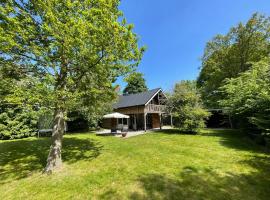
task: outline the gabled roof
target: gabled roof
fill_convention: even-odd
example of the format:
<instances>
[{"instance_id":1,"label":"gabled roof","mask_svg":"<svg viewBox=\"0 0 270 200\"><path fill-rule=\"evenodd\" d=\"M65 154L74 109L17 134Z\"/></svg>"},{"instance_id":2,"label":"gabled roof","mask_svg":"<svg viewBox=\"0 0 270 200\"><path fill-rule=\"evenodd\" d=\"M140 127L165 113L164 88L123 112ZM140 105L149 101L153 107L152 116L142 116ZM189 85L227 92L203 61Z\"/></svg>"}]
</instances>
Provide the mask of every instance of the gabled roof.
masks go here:
<instances>
[{"instance_id":1,"label":"gabled roof","mask_svg":"<svg viewBox=\"0 0 270 200\"><path fill-rule=\"evenodd\" d=\"M161 88L158 88L144 92L138 93L137 94L123 95L119 96L119 100L118 101L113 107L115 109L128 107L144 105L147 104L148 101L160 91L161 91Z\"/></svg>"}]
</instances>

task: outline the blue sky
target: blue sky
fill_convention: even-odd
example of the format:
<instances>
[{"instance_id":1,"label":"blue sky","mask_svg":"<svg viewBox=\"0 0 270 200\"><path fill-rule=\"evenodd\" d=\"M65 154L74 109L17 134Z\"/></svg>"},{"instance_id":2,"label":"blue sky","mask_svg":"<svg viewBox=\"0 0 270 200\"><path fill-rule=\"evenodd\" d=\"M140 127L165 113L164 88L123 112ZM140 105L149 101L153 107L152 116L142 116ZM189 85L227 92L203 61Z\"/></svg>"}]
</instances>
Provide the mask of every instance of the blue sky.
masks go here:
<instances>
[{"instance_id":1,"label":"blue sky","mask_svg":"<svg viewBox=\"0 0 270 200\"><path fill-rule=\"evenodd\" d=\"M190 80L196 79L199 73L200 61L206 43L217 34L224 34L228 32L230 28L240 22L246 22L254 12L259 12L270 16L270 0L122 0L120 7L129 23L133 23L135 27L134 31L140 36L140 45L146 45L147 49L142 60L138 70L145 74L147 84L150 89L161 87L165 90L171 90L176 82L189 79ZM125 84L121 79L117 82L120 83L122 90Z\"/></svg>"}]
</instances>

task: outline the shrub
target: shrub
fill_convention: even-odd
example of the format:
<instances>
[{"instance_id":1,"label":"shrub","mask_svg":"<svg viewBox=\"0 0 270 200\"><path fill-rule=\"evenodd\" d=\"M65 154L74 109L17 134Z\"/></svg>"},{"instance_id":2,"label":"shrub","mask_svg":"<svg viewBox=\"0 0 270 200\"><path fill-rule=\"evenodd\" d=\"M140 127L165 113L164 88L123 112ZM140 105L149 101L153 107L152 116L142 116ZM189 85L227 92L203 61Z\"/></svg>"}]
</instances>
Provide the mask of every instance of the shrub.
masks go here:
<instances>
[{"instance_id":1,"label":"shrub","mask_svg":"<svg viewBox=\"0 0 270 200\"><path fill-rule=\"evenodd\" d=\"M192 132L196 132L200 128L205 128L205 119L210 116L210 113L206 110L203 107L200 95L197 89L194 81L182 81L176 84L173 93L169 95L168 106L168 110L173 116L175 120L175 126L185 131Z\"/></svg>"},{"instance_id":2,"label":"shrub","mask_svg":"<svg viewBox=\"0 0 270 200\"><path fill-rule=\"evenodd\" d=\"M36 135L37 131L37 122L38 116L36 111L31 110L24 108L20 108L16 106L11 107L1 108L0 121L0 139L5 139L3 140L12 139L16 139L23 138Z\"/></svg>"}]
</instances>

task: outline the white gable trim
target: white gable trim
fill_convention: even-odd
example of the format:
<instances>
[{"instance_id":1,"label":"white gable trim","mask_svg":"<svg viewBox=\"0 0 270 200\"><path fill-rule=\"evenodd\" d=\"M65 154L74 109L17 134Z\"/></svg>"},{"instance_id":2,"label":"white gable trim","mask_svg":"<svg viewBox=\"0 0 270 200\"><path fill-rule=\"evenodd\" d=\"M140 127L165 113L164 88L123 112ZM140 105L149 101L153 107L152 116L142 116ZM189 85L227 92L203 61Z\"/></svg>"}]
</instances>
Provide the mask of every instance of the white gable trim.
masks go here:
<instances>
[{"instance_id":1,"label":"white gable trim","mask_svg":"<svg viewBox=\"0 0 270 200\"><path fill-rule=\"evenodd\" d=\"M163 93L162 89L160 88L147 102L145 105L148 105L151 100L161 91ZM165 97L166 97L166 96L165 95Z\"/></svg>"}]
</instances>

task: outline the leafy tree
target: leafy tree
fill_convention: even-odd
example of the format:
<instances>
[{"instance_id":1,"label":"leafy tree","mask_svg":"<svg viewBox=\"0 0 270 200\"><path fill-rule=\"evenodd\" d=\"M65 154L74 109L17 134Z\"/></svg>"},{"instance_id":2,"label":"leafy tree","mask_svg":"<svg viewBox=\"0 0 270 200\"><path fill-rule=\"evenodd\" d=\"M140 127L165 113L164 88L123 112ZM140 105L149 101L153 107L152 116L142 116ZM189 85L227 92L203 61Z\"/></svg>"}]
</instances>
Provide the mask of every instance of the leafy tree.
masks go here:
<instances>
[{"instance_id":1,"label":"leafy tree","mask_svg":"<svg viewBox=\"0 0 270 200\"><path fill-rule=\"evenodd\" d=\"M250 18L246 24L240 23L235 27L231 28L228 34L224 35L217 35L214 39L207 43L202 60L201 72L197 81L199 87L200 87L203 99L206 106L212 108L219 108L218 100L222 99L224 94L219 92L219 88L225 84L224 80L227 78L233 78L239 76L239 74L251 68L251 63L259 61L270 54L270 19L256 13Z\"/></svg>"},{"instance_id":2,"label":"leafy tree","mask_svg":"<svg viewBox=\"0 0 270 200\"><path fill-rule=\"evenodd\" d=\"M41 96L39 94L43 93L43 95L49 95L49 91L45 88L43 86L42 82L35 79L31 77L24 76L20 76L16 71L5 71L8 70L0 65L0 139L16 139L36 135L37 131L38 123L38 119L40 114L46 110L38 105Z\"/></svg>"},{"instance_id":3,"label":"leafy tree","mask_svg":"<svg viewBox=\"0 0 270 200\"><path fill-rule=\"evenodd\" d=\"M174 88L173 93L169 95L167 106L168 107L168 111L171 113L175 120L175 126L181 128L186 131L192 132L196 132L197 129L205 127L205 123L204 121L210 114L203 107L201 98L199 93L196 87L196 82L194 81L180 81L182 82L176 84Z\"/></svg>"},{"instance_id":4,"label":"leafy tree","mask_svg":"<svg viewBox=\"0 0 270 200\"><path fill-rule=\"evenodd\" d=\"M149 90L148 89L146 85L146 82L144 78L142 73L136 72L134 72L130 74L125 78L126 83L127 81L127 86L125 88L123 92L125 94L134 94L142 92Z\"/></svg>"},{"instance_id":5,"label":"leafy tree","mask_svg":"<svg viewBox=\"0 0 270 200\"><path fill-rule=\"evenodd\" d=\"M64 127L66 113L70 110L85 106L91 108L90 112L116 97L112 84L118 76L123 75L128 72L135 66L137 66L142 56L143 48L138 48L137 41L137 36L132 32L133 26L128 24L118 8L120 0L85 0L81 1L75 0L7 0L0 3L0 65L4 68L14 70L21 74L39 79L46 77L49 87L53 91L48 97L46 94L37 99L35 95L29 95L28 98L31 102L44 100L46 102L51 102L50 106L54 111L54 121L52 137L52 143L44 172L50 173L56 168L60 167L62 163L61 152Z\"/></svg>"},{"instance_id":6,"label":"leafy tree","mask_svg":"<svg viewBox=\"0 0 270 200\"><path fill-rule=\"evenodd\" d=\"M219 101L220 105L230 112L237 118L242 120L244 122L248 122L256 126L260 130L264 132L270 132L270 72L270 62L268 58L256 63L253 63L251 68L245 72L241 73L239 77L235 78L227 79L225 84L222 88L225 98Z\"/></svg>"}]
</instances>

